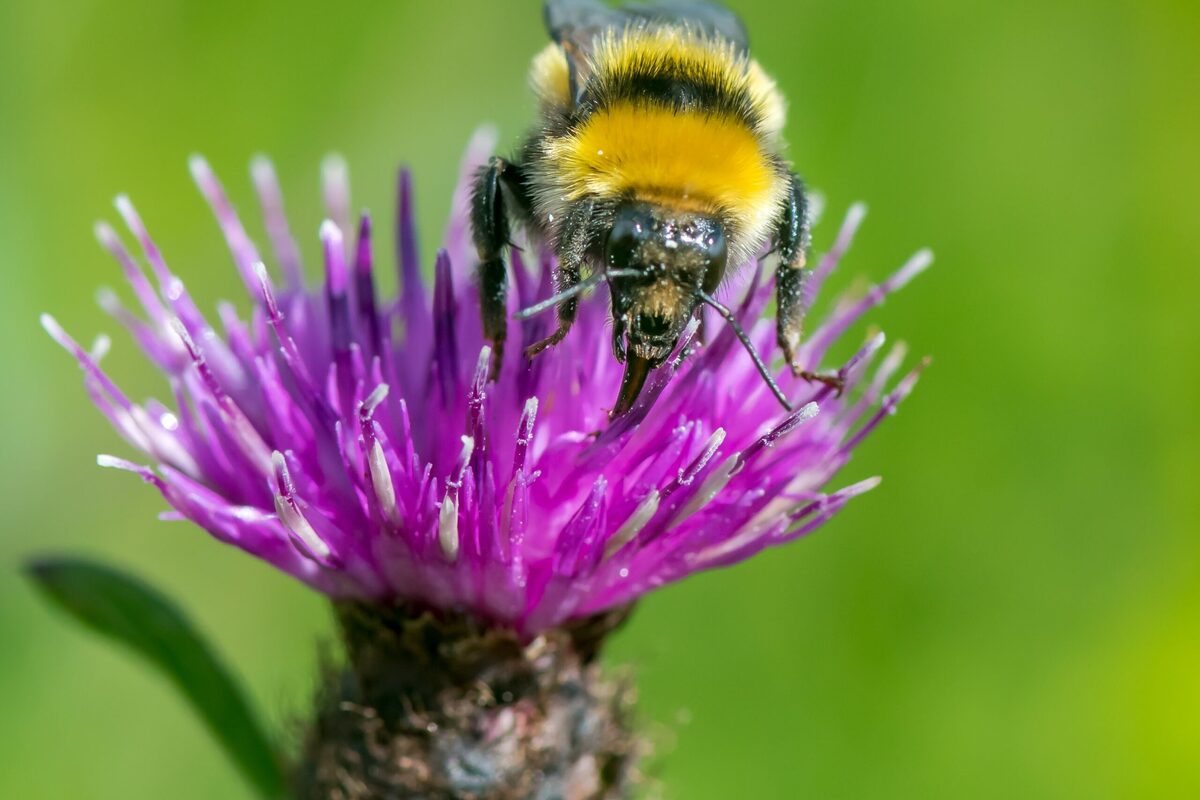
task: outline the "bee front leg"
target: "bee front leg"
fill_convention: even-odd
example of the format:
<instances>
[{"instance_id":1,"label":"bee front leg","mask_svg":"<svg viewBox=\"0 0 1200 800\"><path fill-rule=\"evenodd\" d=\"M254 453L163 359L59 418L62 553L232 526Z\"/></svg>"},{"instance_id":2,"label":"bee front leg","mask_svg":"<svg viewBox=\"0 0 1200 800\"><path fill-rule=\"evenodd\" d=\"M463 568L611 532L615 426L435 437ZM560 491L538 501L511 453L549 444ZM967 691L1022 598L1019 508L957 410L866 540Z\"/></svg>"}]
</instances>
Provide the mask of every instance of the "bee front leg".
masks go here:
<instances>
[{"instance_id":1,"label":"bee front leg","mask_svg":"<svg viewBox=\"0 0 1200 800\"><path fill-rule=\"evenodd\" d=\"M564 221L556 252L558 263L554 277L555 291L561 293L578 285L581 278L581 267L592 238L591 224L595 206L591 200L584 200L571 210ZM578 311L578 297L571 297L557 305L557 329L550 335L525 349L526 357L531 358L562 341L572 327Z\"/></svg>"},{"instance_id":2,"label":"bee front leg","mask_svg":"<svg viewBox=\"0 0 1200 800\"><path fill-rule=\"evenodd\" d=\"M807 198L802 180L793 173L790 177L790 186L777 234L777 243L780 259L776 272L777 342L792 373L808 381L817 381L833 388L839 393L844 389L844 381L840 376L819 374L806 369L796 360L803 329L804 313L804 285L810 271L807 266L807 255L810 245L810 235Z\"/></svg>"},{"instance_id":3,"label":"bee front leg","mask_svg":"<svg viewBox=\"0 0 1200 800\"><path fill-rule=\"evenodd\" d=\"M494 381L498 376L502 364L507 331L507 269L503 250L510 245L511 227L504 187L508 188L512 198L518 204L528 206L524 180L520 165L494 156L478 173L472 194L471 205L471 218L473 237L480 262L477 274L480 292L483 335L492 345L490 377Z\"/></svg>"},{"instance_id":4,"label":"bee front leg","mask_svg":"<svg viewBox=\"0 0 1200 800\"><path fill-rule=\"evenodd\" d=\"M531 358L562 341L574 323L578 307L578 297L573 297L561 302L556 308L557 328L549 336L527 347L525 352L526 358ZM572 288L580 282L581 273L578 266L561 262L555 271L554 278L555 292L562 292Z\"/></svg>"}]
</instances>

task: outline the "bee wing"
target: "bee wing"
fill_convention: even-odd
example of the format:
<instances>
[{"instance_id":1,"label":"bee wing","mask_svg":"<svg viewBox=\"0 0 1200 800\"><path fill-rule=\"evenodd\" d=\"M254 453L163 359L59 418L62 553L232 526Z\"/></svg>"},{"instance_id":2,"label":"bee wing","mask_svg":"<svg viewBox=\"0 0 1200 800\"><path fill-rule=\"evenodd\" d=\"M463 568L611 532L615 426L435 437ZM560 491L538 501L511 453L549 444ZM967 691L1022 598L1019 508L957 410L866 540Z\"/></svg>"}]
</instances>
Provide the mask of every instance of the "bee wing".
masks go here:
<instances>
[{"instance_id":1,"label":"bee wing","mask_svg":"<svg viewBox=\"0 0 1200 800\"><path fill-rule=\"evenodd\" d=\"M561 44L565 41L572 43L585 51L591 47L592 40L606 29L621 26L628 20L628 16L618 9L610 6L600 0L546 0L543 9L544 21L548 32L554 41Z\"/></svg>"},{"instance_id":2,"label":"bee wing","mask_svg":"<svg viewBox=\"0 0 1200 800\"><path fill-rule=\"evenodd\" d=\"M567 60L571 95L577 101L590 74L590 56L596 40L605 31L611 28L622 28L630 18L600 0L546 0L543 9L543 15L546 28L552 39L562 48Z\"/></svg>"},{"instance_id":3,"label":"bee wing","mask_svg":"<svg viewBox=\"0 0 1200 800\"><path fill-rule=\"evenodd\" d=\"M545 0L543 14L546 27L552 39L562 47L567 57L572 93L577 98L587 81L590 68L590 55L598 36L608 29L623 28L630 24L681 24L706 35L719 37L734 44L739 51L747 52L749 44L746 29L738 16L719 4L702 0L653 0L649 2L634 2L618 7L609 6L601 0Z\"/></svg>"},{"instance_id":4,"label":"bee wing","mask_svg":"<svg viewBox=\"0 0 1200 800\"><path fill-rule=\"evenodd\" d=\"M745 54L749 48L748 33L740 18L734 13L720 4L703 0L657 0L653 2L632 2L617 10L625 12L625 16L655 22L676 23L683 24L708 36L716 36L734 44L737 49Z\"/></svg>"}]
</instances>

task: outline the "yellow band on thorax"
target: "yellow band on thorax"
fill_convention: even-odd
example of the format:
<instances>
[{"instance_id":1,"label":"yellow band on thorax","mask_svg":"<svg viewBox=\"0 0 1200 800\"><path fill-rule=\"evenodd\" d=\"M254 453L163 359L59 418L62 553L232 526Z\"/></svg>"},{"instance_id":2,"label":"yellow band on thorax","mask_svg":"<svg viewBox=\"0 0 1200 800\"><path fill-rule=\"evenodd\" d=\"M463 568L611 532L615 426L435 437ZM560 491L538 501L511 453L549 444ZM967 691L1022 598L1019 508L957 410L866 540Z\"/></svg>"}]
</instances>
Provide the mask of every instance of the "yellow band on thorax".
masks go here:
<instances>
[{"instance_id":1,"label":"yellow band on thorax","mask_svg":"<svg viewBox=\"0 0 1200 800\"><path fill-rule=\"evenodd\" d=\"M758 212L763 206L777 202L777 174L755 131L736 118L699 111L682 111L645 103L622 102L600 110L587 119L574 134L552 142L550 156L557 163L572 198L590 194L604 196L630 193L642 199L674 198L683 205L741 216Z\"/></svg>"}]
</instances>

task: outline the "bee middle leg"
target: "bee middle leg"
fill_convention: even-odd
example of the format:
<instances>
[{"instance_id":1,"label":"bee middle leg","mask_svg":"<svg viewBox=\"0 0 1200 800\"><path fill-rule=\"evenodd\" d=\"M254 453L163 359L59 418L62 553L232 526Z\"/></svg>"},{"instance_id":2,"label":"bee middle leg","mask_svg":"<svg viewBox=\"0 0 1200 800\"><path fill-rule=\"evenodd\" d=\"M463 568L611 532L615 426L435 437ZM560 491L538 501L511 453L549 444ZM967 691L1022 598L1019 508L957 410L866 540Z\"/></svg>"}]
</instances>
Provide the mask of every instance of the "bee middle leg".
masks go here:
<instances>
[{"instance_id":1,"label":"bee middle leg","mask_svg":"<svg viewBox=\"0 0 1200 800\"><path fill-rule=\"evenodd\" d=\"M471 218L473 238L480 262L477 274L480 292L483 335L492 345L490 378L495 381L501 368L507 334L507 268L503 250L511 245L510 211L526 213L529 206L524 177L520 165L495 156L478 173L471 197ZM509 198L516 203L517 208L509 208ZM506 186L510 192L507 198L503 190Z\"/></svg>"},{"instance_id":2,"label":"bee middle leg","mask_svg":"<svg viewBox=\"0 0 1200 800\"><path fill-rule=\"evenodd\" d=\"M808 382L817 381L834 389L840 394L844 387L844 381L840 376L821 374L803 368L797 361L797 353L802 335L805 310L804 301L804 285L810 271L807 266L807 256L811 241L808 214L808 201L803 181L792 173L785 209L780 221L777 236L777 243L780 259L776 272L777 342L792 373Z\"/></svg>"}]
</instances>

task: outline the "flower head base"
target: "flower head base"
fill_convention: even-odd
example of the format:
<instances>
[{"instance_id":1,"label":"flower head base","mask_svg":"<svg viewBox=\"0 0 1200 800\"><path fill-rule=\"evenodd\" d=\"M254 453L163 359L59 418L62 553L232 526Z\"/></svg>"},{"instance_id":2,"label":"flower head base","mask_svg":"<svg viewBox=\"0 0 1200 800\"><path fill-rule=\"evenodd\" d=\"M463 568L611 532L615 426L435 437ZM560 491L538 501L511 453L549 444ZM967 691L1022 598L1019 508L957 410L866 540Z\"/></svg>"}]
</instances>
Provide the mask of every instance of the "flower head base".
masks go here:
<instances>
[{"instance_id":1,"label":"flower head base","mask_svg":"<svg viewBox=\"0 0 1200 800\"><path fill-rule=\"evenodd\" d=\"M275 282L206 162L193 158L192 173L214 212L254 306L247 322L228 303L218 306L222 334L201 314L125 197L116 207L151 271L152 283L111 226L97 225L98 240L118 260L145 316L134 315L109 291L99 298L170 380L176 406L131 402L97 365L107 344L86 352L47 316L42 324L83 366L87 391L120 434L157 467L101 455L99 464L134 471L163 494L173 512L335 598L402 600L467 611L529 635L572 618L604 611L700 570L724 566L809 533L878 481L874 478L831 492L821 490L858 444L913 389L917 370L887 390L904 356L899 346L874 366L885 339L875 334L838 370L848 389L842 396L779 372L778 381L798 410L784 414L734 335L715 318L691 325L672 359L653 374L633 410L610 422L607 414L622 377L608 345L606 304L598 297L585 300L571 336L530 363L514 347L495 382L488 382L489 352L482 337L466 213L466 179L493 147L481 136L468 151L444 247L437 254L431 293L422 279L415 241L410 177L400 174L396 233L400 296L387 303L376 296L374 230L365 214L351 232L347 172L339 160L325 164L325 198L330 218L320 228L325 280L318 289L308 290L271 165L256 159L251 169L282 286ZM814 369L846 329L930 263L923 251L862 298L841 302L806 341L801 360ZM773 328L762 316L771 295L762 262L748 265L727 295L760 351L771 352ZM550 296L553 260L529 248L513 257L514 311ZM858 205L849 213L830 252L818 261L808 288L811 298L842 256L864 214ZM517 322L515 333L527 345L547 334L544 317Z\"/></svg>"}]
</instances>

